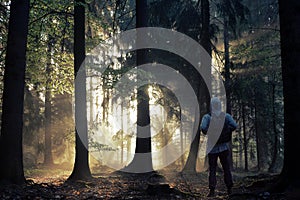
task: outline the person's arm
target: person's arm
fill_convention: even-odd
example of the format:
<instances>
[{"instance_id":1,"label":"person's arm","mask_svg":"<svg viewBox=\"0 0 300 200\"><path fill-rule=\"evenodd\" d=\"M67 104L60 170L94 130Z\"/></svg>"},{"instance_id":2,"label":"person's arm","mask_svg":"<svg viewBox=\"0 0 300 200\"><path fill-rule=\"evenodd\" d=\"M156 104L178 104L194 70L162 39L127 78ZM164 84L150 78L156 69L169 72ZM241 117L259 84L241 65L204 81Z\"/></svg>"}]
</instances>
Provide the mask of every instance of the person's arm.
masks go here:
<instances>
[{"instance_id":1,"label":"person's arm","mask_svg":"<svg viewBox=\"0 0 300 200\"><path fill-rule=\"evenodd\" d=\"M206 135L209 127L210 119L210 115L207 114L203 116L200 127L201 131Z\"/></svg>"},{"instance_id":2,"label":"person's arm","mask_svg":"<svg viewBox=\"0 0 300 200\"><path fill-rule=\"evenodd\" d=\"M226 117L228 121L228 124L230 131L234 131L237 127L238 125L237 124L230 114L228 114L227 112Z\"/></svg>"}]
</instances>

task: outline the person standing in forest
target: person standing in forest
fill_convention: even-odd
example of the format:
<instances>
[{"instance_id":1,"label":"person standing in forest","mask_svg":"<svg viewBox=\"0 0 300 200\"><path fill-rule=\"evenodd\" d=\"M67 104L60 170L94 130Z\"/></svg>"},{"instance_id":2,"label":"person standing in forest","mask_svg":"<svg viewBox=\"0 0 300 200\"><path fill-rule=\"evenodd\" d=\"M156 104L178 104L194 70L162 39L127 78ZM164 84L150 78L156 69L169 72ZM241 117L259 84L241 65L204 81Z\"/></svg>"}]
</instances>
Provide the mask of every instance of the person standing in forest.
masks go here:
<instances>
[{"instance_id":1,"label":"person standing in forest","mask_svg":"<svg viewBox=\"0 0 300 200\"><path fill-rule=\"evenodd\" d=\"M237 125L235 121L230 114L222 112L221 109L222 108L221 101L216 97L211 98L211 106L210 104L211 112L204 115L201 122L200 128L203 133L208 136L208 150L210 150L208 154L209 172L209 192L208 197L212 197L215 196L216 178L217 161L219 157L223 169L224 175L224 181L226 185L228 195L231 194L231 189L233 185L232 174L231 174L229 154L230 149L229 142L231 141L232 133L237 127ZM225 123L221 125L223 128L220 127L220 123ZM212 125L209 132L209 126ZM221 128L222 132L218 134ZM213 129L218 129L219 126L219 131Z\"/></svg>"}]
</instances>

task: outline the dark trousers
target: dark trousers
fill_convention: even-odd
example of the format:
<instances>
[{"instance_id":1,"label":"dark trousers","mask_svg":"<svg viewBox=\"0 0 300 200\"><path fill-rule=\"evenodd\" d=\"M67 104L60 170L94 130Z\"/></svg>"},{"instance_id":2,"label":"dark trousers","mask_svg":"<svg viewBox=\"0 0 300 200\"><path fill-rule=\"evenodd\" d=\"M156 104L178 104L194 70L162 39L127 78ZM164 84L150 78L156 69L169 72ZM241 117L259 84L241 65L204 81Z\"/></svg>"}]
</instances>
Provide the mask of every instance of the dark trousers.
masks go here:
<instances>
[{"instance_id":1,"label":"dark trousers","mask_svg":"<svg viewBox=\"0 0 300 200\"><path fill-rule=\"evenodd\" d=\"M209 168L209 189L215 189L217 181L216 180L217 159L219 158L223 169L224 175L224 181L227 187L227 188L231 188L233 186L232 175L230 170L229 155L229 150L224 151L219 153L208 154Z\"/></svg>"}]
</instances>

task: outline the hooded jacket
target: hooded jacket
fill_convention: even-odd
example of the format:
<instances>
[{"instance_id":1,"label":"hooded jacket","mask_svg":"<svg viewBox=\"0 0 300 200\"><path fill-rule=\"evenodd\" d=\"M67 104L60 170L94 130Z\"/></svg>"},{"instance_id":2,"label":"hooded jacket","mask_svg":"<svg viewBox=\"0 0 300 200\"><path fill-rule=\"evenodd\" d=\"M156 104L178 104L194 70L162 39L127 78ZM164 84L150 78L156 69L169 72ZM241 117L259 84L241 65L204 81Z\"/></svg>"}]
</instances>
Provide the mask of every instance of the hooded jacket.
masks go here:
<instances>
[{"instance_id":1,"label":"hooded jacket","mask_svg":"<svg viewBox=\"0 0 300 200\"><path fill-rule=\"evenodd\" d=\"M203 116L202 121L200 127L201 130L205 135L208 134L207 150L211 152L209 153L215 152L217 153L228 149L228 145L226 143L231 140L231 132L235 130L237 128L237 124L236 123L230 114L222 112L222 106L221 102L217 97L213 97L211 100L211 107L210 105L211 112ZM224 132L226 132L230 135L224 135ZM215 120L210 120L213 118Z\"/></svg>"}]
</instances>

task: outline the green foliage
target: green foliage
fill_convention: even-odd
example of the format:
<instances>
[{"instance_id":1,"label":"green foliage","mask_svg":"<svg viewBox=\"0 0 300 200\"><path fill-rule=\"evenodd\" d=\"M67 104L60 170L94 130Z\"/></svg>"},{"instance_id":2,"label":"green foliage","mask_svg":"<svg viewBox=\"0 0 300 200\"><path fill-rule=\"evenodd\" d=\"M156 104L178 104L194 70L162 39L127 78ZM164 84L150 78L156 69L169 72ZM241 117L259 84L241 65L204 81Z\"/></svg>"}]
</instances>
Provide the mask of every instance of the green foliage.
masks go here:
<instances>
[{"instance_id":1,"label":"green foliage","mask_svg":"<svg viewBox=\"0 0 300 200\"><path fill-rule=\"evenodd\" d=\"M264 141L267 146L266 150L268 163L270 164L273 155L274 137L283 138L283 99L281 74L280 45L279 32L267 30L269 31L258 31L247 36L233 43L231 47L231 56L232 64L231 68L232 72L232 80L231 84L232 92L232 101L233 107L232 109L235 116L240 116L237 123L242 124L242 108L246 118L246 129L248 140L247 139L248 146L256 140L256 133L261 137L264 135ZM280 143L278 151L282 162L282 143ZM253 151L249 153L253 158Z\"/></svg>"},{"instance_id":2,"label":"green foliage","mask_svg":"<svg viewBox=\"0 0 300 200\"><path fill-rule=\"evenodd\" d=\"M41 99L34 93L31 91L26 87L25 90L25 96L24 101L25 103L23 121L24 125L23 132L24 130L24 135L23 139L25 144L32 145L36 142L39 143L35 139L36 134L40 129L43 124L44 118L42 114L43 108L43 103Z\"/></svg>"},{"instance_id":3,"label":"green foliage","mask_svg":"<svg viewBox=\"0 0 300 200\"><path fill-rule=\"evenodd\" d=\"M116 151L116 149L106 144L103 144L93 140L92 139L89 143L89 146L91 150L90 150L91 152L95 151L99 152L104 151Z\"/></svg>"},{"instance_id":4,"label":"green foliage","mask_svg":"<svg viewBox=\"0 0 300 200\"><path fill-rule=\"evenodd\" d=\"M223 18L223 24L224 22L225 24L224 19L228 20L228 23L230 30L233 34L234 38L235 38L241 34L241 30L246 28L243 26L247 24L247 20L249 17L249 10L242 1L238 0L226 0L215 3L217 12L220 15L219 18Z\"/></svg>"},{"instance_id":5,"label":"green foliage","mask_svg":"<svg viewBox=\"0 0 300 200\"><path fill-rule=\"evenodd\" d=\"M36 0L31 2L29 28L27 48L27 63L25 79L26 83L26 89L24 107L24 145L27 153L34 155L37 163L44 162L40 158L42 153L44 153L45 109L45 102L50 100L51 106L51 120L52 152L56 162L71 162L71 153L65 151L71 151L67 147L69 142L74 141L74 138L70 136L74 129L74 125L72 115L72 99L74 75L73 52L73 1L61 0L52 1L44 0ZM51 94L50 99L45 99L46 91ZM35 152L31 151L34 146Z\"/></svg>"},{"instance_id":6,"label":"green foliage","mask_svg":"<svg viewBox=\"0 0 300 200\"><path fill-rule=\"evenodd\" d=\"M86 19L87 28L86 26L87 33L86 42L86 46L88 53L92 49L97 45L115 34L125 30L130 29L135 27L135 23L133 19L134 17L134 8L131 1L109 0L106 1L90 0L87 5Z\"/></svg>"},{"instance_id":7,"label":"green foliage","mask_svg":"<svg viewBox=\"0 0 300 200\"><path fill-rule=\"evenodd\" d=\"M65 1L61 0L48 2L49 1L34 1L30 13L30 22L28 42L27 63L26 80L27 84L35 88L39 92L43 92L45 88L49 88L53 95L56 94L71 93L73 90L73 57L72 53L73 29L73 22L72 13L73 5L72 1ZM47 65L50 65L51 73L46 75L46 69Z\"/></svg>"},{"instance_id":8,"label":"green foliage","mask_svg":"<svg viewBox=\"0 0 300 200\"><path fill-rule=\"evenodd\" d=\"M174 29L178 31L186 34L198 42L201 30L201 19L200 14L201 14L199 10L196 6L194 2L190 1L176 0L157 0L150 3L149 10L149 26L155 26Z\"/></svg>"}]
</instances>

